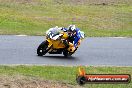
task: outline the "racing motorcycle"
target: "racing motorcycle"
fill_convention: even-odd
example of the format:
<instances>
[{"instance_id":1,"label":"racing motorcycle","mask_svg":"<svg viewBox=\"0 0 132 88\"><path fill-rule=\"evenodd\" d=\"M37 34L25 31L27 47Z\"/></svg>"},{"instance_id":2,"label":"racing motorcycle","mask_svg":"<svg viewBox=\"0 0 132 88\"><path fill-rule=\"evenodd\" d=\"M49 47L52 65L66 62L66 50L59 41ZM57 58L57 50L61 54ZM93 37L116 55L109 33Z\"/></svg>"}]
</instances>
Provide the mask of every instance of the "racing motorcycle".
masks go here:
<instances>
[{"instance_id":1,"label":"racing motorcycle","mask_svg":"<svg viewBox=\"0 0 132 88\"><path fill-rule=\"evenodd\" d=\"M65 57L71 56L74 52L75 54L75 52L79 46L81 41L80 39L79 43L76 48L74 46L72 42L71 44L72 39L69 38L68 33L64 32L63 32L61 33L60 33L54 37L50 35L51 36L46 36L46 40L44 41L38 46L37 51L38 56L42 56L46 54L46 53L53 54L62 54L62 52ZM67 47L64 43L63 41L69 42L68 43L68 49Z\"/></svg>"}]
</instances>

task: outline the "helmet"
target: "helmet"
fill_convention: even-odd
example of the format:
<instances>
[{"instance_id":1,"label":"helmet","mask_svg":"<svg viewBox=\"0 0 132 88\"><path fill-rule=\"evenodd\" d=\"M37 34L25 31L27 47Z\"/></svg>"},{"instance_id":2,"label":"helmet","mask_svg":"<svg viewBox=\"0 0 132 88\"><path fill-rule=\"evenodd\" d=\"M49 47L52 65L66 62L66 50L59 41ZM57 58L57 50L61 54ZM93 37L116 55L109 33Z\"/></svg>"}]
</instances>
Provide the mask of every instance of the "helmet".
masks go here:
<instances>
[{"instance_id":1,"label":"helmet","mask_svg":"<svg viewBox=\"0 0 132 88\"><path fill-rule=\"evenodd\" d=\"M70 25L68 28L69 33L70 32L74 32L73 33L77 30L76 29L75 25Z\"/></svg>"}]
</instances>

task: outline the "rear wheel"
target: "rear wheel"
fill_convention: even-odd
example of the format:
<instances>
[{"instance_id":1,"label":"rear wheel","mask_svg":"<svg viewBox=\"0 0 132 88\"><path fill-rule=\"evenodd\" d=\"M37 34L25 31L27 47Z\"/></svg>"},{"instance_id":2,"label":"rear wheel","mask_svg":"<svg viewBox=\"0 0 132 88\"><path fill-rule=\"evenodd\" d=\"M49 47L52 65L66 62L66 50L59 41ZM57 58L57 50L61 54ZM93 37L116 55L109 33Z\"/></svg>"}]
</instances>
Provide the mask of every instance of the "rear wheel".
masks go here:
<instances>
[{"instance_id":1,"label":"rear wheel","mask_svg":"<svg viewBox=\"0 0 132 88\"><path fill-rule=\"evenodd\" d=\"M71 55L68 50L64 50L63 53L64 56L66 57L71 56Z\"/></svg>"},{"instance_id":2,"label":"rear wheel","mask_svg":"<svg viewBox=\"0 0 132 88\"><path fill-rule=\"evenodd\" d=\"M68 51L63 51L63 54L66 58L68 55Z\"/></svg>"},{"instance_id":3,"label":"rear wheel","mask_svg":"<svg viewBox=\"0 0 132 88\"><path fill-rule=\"evenodd\" d=\"M48 51L47 47L48 49L48 42L47 41L43 41L39 46L37 49L37 52L38 56L42 56L46 54Z\"/></svg>"}]
</instances>

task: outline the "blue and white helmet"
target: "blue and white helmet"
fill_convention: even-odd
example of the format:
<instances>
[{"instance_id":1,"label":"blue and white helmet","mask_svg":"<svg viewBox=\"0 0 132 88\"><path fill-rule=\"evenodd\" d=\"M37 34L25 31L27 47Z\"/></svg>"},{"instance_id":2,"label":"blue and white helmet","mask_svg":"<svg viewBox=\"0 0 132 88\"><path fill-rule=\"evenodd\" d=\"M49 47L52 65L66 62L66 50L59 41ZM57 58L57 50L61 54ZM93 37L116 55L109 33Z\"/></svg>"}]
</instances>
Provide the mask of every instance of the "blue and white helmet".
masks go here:
<instances>
[{"instance_id":1,"label":"blue and white helmet","mask_svg":"<svg viewBox=\"0 0 132 88\"><path fill-rule=\"evenodd\" d=\"M69 33L70 32L74 32L73 33L77 30L76 29L75 25L70 25L68 28Z\"/></svg>"}]
</instances>

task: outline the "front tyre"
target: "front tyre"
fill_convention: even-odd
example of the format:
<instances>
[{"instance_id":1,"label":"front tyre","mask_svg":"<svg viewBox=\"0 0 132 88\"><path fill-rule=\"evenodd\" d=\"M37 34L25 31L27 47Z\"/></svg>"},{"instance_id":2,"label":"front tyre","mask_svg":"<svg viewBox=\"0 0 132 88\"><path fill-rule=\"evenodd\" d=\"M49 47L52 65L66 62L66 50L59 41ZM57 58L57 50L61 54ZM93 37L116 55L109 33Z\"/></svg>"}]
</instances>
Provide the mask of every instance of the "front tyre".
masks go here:
<instances>
[{"instance_id":1,"label":"front tyre","mask_svg":"<svg viewBox=\"0 0 132 88\"><path fill-rule=\"evenodd\" d=\"M47 47L48 49L48 42L47 41L43 41L39 46L37 49L37 54L38 56L42 56L46 54L48 52Z\"/></svg>"}]
</instances>

